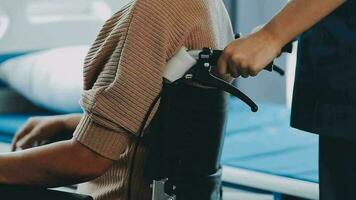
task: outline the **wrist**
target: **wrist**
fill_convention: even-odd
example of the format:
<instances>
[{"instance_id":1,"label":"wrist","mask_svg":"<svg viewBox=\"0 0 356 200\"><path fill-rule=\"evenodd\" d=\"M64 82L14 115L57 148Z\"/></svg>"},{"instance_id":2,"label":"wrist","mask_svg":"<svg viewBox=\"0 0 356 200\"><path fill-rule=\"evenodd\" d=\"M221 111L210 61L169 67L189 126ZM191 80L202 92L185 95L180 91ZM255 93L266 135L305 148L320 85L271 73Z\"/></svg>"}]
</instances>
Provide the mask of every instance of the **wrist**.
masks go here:
<instances>
[{"instance_id":1,"label":"wrist","mask_svg":"<svg viewBox=\"0 0 356 200\"><path fill-rule=\"evenodd\" d=\"M9 184L9 182L6 177L5 173L6 165L4 164L6 161L6 157L3 155L1 155L0 158L0 184Z\"/></svg>"},{"instance_id":2,"label":"wrist","mask_svg":"<svg viewBox=\"0 0 356 200\"><path fill-rule=\"evenodd\" d=\"M65 128L66 130L70 131L74 131L79 123L81 119L82 115L83 114L67 114L62 117L61 122Z\"/></svg>"},{"instance_id":3,"label":"wrist","mask_svg":"<svg viewBox=\"0 0 356 200\"><path fill-rule=\"evenodd\" d=\"M273 33L275 32L271 30L267 27L265 27L256 33L259 34L260 34L264 42L268 43L270 48L275 50L277 54L281 54L280 53L285 44L283 43L285 43L279 35Z\"/></svg>"}]
</instances>

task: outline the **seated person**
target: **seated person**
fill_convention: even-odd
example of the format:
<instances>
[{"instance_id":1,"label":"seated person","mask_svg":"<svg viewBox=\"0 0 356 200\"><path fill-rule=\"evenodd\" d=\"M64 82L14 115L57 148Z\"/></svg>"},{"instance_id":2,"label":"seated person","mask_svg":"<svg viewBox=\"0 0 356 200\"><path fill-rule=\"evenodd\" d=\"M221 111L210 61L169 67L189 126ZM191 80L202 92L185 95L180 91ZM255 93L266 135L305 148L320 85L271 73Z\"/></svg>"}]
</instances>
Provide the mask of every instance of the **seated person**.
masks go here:
<instances>
[{"instance_id":1,"label":"seated person","mask_svg":"<svg viewBox=\"0 0 356 200\"><path fill-rule=\"evenodd\" d=\"M78 188L80 193L89 194L97 200L127 199L130 190L131 199L151 199L149 184L139 178L143 170L141 165L145 157L145 149L139 149L135 169L139 172L129 187L128 178L130 170L130 163L141 125L146 114L161 90L163 71L167 61L183 46L189 49L200 49L204 47L222 49L234 38L229 18L222 0L133 0L127 5L107 20L87 55L84 68L84 91L81 103L85 114L32 118L16 135L13 142L13 150L21 149L21 151L0 155L0 183L54 187L82 183ZM32 145L66 133L73 133L73 139L58 142L38 147Z\"/></svg>"}]
</instances>

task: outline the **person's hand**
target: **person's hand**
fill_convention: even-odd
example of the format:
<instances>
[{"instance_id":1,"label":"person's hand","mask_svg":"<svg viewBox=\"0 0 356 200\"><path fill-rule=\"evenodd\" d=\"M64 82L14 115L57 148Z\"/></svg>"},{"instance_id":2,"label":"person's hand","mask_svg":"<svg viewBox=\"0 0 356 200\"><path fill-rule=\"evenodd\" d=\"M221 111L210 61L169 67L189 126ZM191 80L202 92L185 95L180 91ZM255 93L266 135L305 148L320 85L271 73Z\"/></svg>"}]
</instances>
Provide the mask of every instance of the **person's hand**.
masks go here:
<instances>
[{"instance_id":1,"label":"person's hand","mask_svg":"<svg viewBox=\"0 0 356 200\"><path fill-rule=\"evenodd\" d=\"M12 143L11 150L14 151L18 149L26 149L34 147L45 143L49 141L54 138L59 137L63 134L68 134L68 132L74 131L74 130L80 119L80 116L76 115L61 115L59 116L33 117L28 120L16 133L13 139Z\"/></svg>"},{"instance_id":2,"label":"person's hand","mask_svg":"<svg viewBox=\"0 0 356 200\"><path fill-rule=\"evenodd\" d=\"M218 62L218 74L229 74L236 78L239 76L246 78L250 76L256 76L261 71L279 55L283 46L269 34L262 29L250 35L250 36L235 40L229 45L225 49L223 54L220 58Z\"/></svg>"}]
</instances>

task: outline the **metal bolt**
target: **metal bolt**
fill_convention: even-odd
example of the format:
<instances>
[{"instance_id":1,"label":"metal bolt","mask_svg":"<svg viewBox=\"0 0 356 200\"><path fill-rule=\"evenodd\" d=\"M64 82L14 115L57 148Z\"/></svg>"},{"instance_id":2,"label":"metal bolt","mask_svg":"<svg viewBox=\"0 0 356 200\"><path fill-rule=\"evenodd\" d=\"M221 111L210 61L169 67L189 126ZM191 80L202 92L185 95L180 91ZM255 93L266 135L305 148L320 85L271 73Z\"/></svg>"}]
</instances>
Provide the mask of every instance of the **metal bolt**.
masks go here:
<instances>
[{"instance_id":1,"label":"metal bolt","mask_svg":"<svg viewBox=\"0 0 356 200\"><path fill-rule=\"evenodd\" d=\"M210 68L210 63L204 63L204 67L208 68L209 66Z\"/></svg>"},{"instance_id":2,"label":"metal bolt","mask_svg":"<svg viewBox=\"0 0 356 200\"><path fill-rule=\"evenodd\" d=\"M209 59L210 57L210 55L206 55L205 54L201 55L201 58L205 59Z\"/></svg>"},{"instance_id":3,"label":"metal bolt","mask_svg":"<svg viewBox=\"0 0 356 200\"><path fill-rule=\"evenodd\" d=\"M193 75L191 74L187 74L186 76L185 74L185 79L192 79L193 77Z\"/></svg>"}]
</instances>

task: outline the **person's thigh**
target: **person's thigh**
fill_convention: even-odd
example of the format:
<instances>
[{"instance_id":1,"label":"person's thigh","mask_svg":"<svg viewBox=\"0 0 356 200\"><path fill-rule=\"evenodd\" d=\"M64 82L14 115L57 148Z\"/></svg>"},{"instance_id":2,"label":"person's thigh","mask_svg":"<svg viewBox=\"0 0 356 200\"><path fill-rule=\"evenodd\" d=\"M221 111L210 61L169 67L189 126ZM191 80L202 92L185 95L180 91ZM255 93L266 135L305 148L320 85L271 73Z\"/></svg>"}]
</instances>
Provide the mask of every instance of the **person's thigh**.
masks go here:
<instances>
[{"instance_id":1,"label":"person's thigh","mask_svg":"<svg viewBox=\"0 0 356 200\"><path fill-rule=\"evenodd\" d=\"M356 200L356 142L347 140L324 136L320 136L319 141L319 168L320 196L320 200Z\"/></svg>"}]
</instances>

